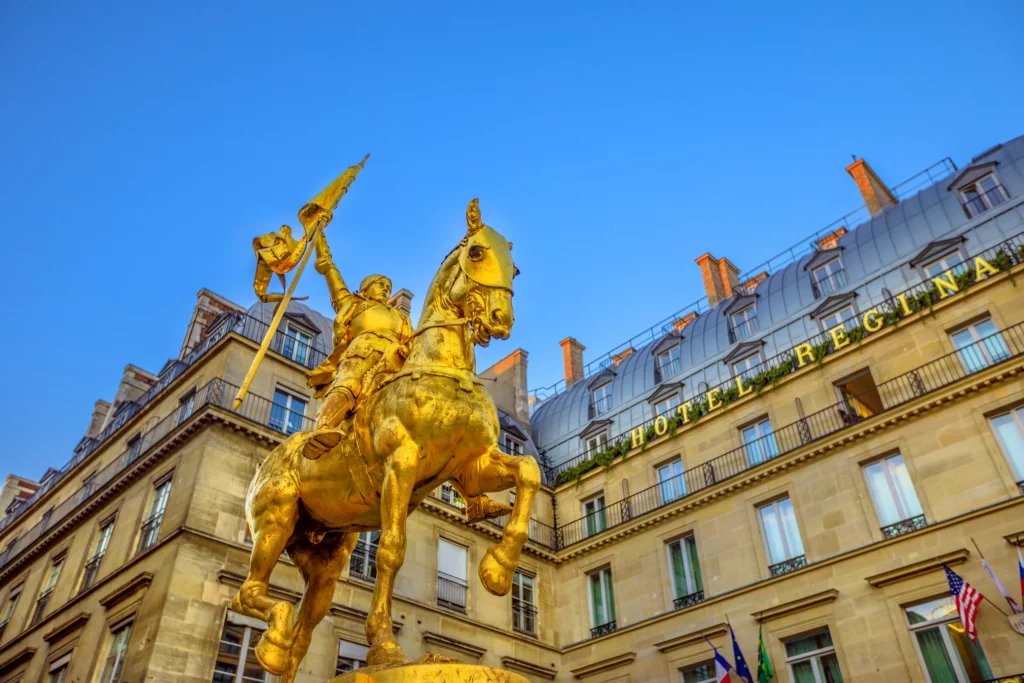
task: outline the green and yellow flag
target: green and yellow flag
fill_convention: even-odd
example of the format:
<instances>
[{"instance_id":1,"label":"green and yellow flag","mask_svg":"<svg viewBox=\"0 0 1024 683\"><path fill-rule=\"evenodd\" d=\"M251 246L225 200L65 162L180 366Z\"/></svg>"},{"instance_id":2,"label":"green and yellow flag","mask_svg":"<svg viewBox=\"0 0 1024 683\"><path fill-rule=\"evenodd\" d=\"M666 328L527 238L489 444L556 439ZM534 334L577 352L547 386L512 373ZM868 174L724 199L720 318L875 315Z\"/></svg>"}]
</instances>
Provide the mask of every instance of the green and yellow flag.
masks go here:
<instances>
[{"instance_id":1,"label":"green and yellow flag","mask_svg":"<svg viewBox=\"0 0 1024 683\"><path fill-rule=\"evenodd\" d=\"M757 675L758 683L769 683L774 676L774 672L763 639L762 630L763 626L759 626L759 637L758 654Z\"/></svg>"}]
</instances>

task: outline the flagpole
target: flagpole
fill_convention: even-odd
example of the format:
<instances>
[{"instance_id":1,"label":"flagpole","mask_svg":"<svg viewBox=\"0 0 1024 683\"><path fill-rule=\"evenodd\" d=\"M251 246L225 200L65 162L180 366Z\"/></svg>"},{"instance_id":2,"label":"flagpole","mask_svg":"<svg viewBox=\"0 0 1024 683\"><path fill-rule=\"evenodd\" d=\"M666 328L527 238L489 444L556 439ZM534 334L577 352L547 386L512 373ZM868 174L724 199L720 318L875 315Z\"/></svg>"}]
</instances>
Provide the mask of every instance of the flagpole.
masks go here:
<instances>
[{"instance_id":1,"label":"flagpole","mask_svg":"<svg viewBox=\"0 0 1024 683\"><path fill-rule=\"evenodd\" d=\"M992 605L1004 615L1004 616L1008 617L1011 615L1003 611L1001 607L986 596L982 595L985 601L989 602ZM973 538L974 537L969 537L972 543L976 549L983 562L985 562L985 559L979 547Z\"/></svg>"}]
</instances>

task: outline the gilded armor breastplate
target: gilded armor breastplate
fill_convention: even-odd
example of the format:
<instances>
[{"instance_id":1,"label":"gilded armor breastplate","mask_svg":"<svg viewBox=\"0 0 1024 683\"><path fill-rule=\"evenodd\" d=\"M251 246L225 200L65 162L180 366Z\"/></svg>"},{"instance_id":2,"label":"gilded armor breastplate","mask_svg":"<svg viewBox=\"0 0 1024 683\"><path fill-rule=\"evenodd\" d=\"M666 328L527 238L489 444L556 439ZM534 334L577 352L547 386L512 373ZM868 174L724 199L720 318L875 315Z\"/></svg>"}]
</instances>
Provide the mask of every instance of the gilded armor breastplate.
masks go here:
<instances>
[{"instance_id":1,"label":"gilded armor breastplate","mask_svg":"<svg viewBox=\"0 0 1024 683\"><path fill-rule=\"evenodd\" d=\"M359 312L349 323L350 339L354 339L365 332L375 333L398 341L403 328L404 321L401 313L384 304L376 303ZM336 340L343 339L345 334L344 323L340 318L335 320L335 328L334 332Z\"/></svg>"}]
</instances>

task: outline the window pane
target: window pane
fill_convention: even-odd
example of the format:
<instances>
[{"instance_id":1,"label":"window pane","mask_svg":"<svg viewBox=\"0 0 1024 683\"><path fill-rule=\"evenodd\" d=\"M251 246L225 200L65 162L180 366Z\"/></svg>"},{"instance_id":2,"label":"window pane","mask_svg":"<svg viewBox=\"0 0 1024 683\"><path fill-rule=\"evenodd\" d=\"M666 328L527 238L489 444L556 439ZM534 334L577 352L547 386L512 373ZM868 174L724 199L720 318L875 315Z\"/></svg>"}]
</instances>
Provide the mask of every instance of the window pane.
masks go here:
<instances>
[{"instance_id":1,"label":"window pane","mask_svg":"<svg viewBox=\"0 0 1024 683\"><path fill-rule=\"evenodd\" d=\"M466 581L466 567L467 561L466 548L441 539L438 546L438 570L443 573L455 578Z\"/></svg>"},{"instance_id":2,"label":"window pane","mask_svg":"<svg viewBox=\"0 0 1024 683\"><path fill-rule=\"evenodd\" d=\"M791 665L791 669L794 683L816 683L813 669L811 661L807 660Z\"/></svg>"},{"instance_id":3,"label":"window pane","mask_svg":"<svg viewBox=\"0 0 1024 683\"><path fill-rule=\"evenodd\" d=\"M760 509L763 530L769 554L769 563L776 564L787 559L781 531L781 527L775 505L768 505Z\"/></svg>"},{"instance_id":4,"label":"window pane","mask_svg":"<svg viewBox=\"0 0 1024 683\"><path fill-rule=\"evenodd\" d=\"M1017 479L1020 480L1024 479L1024 438L1019 425L1011 413L992 418L991 422L999 440L1003 450L1009 461Z\"/></svg>"},{"instance_id":5,"label":"window pane","mask_svg":"<svg viewBox=\"0 0 1024 683\"><path fill-rule=\"evenodd\" d=\"M958 679L940 633L940 626L915 632L922 659L929 676L931 683L958 683Z\"/></svg>"},{"instance_id":6,"label":"window pane","mask_svg":"<svg viewBox=\"0 0 1024 683\"><path fill-rule=\"evenodd\" d=\"M785 645L787 657L793 657L829 647L834 646L828 629L820 632L815 633L792 640L787 641Z\"/></svg>"},{"instance_id":7,"label":"window pane","mask_svg":"<svg viewBox=\"0 0 1024 683\"><path fill-rule=\"evenodd\" d=\"M922 510L909 476L902 455L890 457L885 461L901 508L904 518L916 517L922 514Z\"/></svg>"},{"instance_id":8,"label":"window pane","mask_svg":"<svg viewBox=\"0 0 1024 683\"><path fill-rule=\"evenodd\" d=\"M961 623L957 621L945 625L959 660L965 673L970 681L990 680L994 677L979 642L971 643Z\"/></svg>"},{"instance_id":9,"label":"window pane","mask_svg":"<svg viewBox=\"0 0 1024 683\"><path fill-rule=\"evenodd\" d=\"M843 679L841 673L837 657L834 653L830 653L819 658L818 662L823 672L825 683L843 683Z\"/></svg>"},{"instance_id":10,"label":"window pane","mask_svg":"<svg viewBox=\"0 0 1024 683\"><path fill-rule=\"evenodd\" d=\"M952 597L945 597L923 603L905 609L908 621L911 626L939 619L943 619L957 616L956 606Z\"/></svg>"},{"instance_id":11,"label":"window pane","mask_svg":"<svg viewBox=\"0 0 1024 683\"><path fill-rule=\"evenodd\" d=\"M607 622L605 611L603 591L602 590L600 573L595 573L590 575L591 599L593 622L593 626L598 626Z\"/></svg>"},{"instance_id":12,"label":"window pane","mask_svg":"<svg viewBox=\"0 0 1024 683\"><path fill-rule=\"evenodd\" d=\"M702 579L697 552L697 548L695 540L691 535L683 540L687 553L687 558L693 580L695 592L703 590Z\"/></svg>"},{"instance_id":13,"label":"window pane","mask_svg":"<svg viewBox=\"0 0 1024 683\"><path fill-rule=\"evenodd\" d=\"M676 598L682 597L691 593L687 580L681 543L677 541L669 545L670 560L673 584Z\"/></svg>"},{"instance_id":14,"label":"window pane","mask_svg":"<svg viewBox=\"0 0 1024 683\"><path fill-rule=\"evenodd\" d=\"M605 586L605 590L607 603L608 621L615 621L616 619L614 593L612 578L610 569L606 569L602 571Z\"/></svg>"},{"instance_id":15,"label":"window pane","mask_svg":"<svg viewBox=\"0 0 1024 683\"><path fill-rule=\"evenodd\" d=\"M886 479L883 463L879 461L864 468L866 480L882 526L888 526L902 519Z\"/></svg>"},{"instance_id":16,"label":"window pane","mask_svg":"<svg viewBox=\"0 0 1024 683\"><path fill-rule=\"evenodd\" d=\"M717 678L713 661L687 669L683 671L683 683L713 683Z\"/></svg>"},{"instance_id":17,"label":"window pane","mask_svg":"<svg viewBox=\"0 0 1024 683\"><path fill-rule=\"evenodd\" d=\"M792 504L790 498L786 498L778 502L778 504L788 547L792 557L804 556L804 552L798 529Z\"/></svg>"}]
</instances>

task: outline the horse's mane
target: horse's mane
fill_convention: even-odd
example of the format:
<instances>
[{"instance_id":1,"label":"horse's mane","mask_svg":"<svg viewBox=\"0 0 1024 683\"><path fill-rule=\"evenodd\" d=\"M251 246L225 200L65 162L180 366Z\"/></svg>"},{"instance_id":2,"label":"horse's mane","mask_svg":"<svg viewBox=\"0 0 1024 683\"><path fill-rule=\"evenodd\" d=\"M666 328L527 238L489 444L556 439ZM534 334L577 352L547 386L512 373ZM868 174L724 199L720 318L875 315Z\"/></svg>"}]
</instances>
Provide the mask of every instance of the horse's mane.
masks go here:
<instances>
[{"instance_id":1,"label":"horse's mane","mask_svg":"<svg viewBox=\"0 0 1024 683\"><path fill-rule=\"evenodd\" d=\"M449 307L447 293L451 287L455 268L458 264L458 256L461 250L467 243L469 237L463 237L448 254L444 257L438 270L431 282L426 293L425 302L419 323L421 326L427 313L432 308L431 304L433 303L437 306Z\"/></svg>"}]
</instances>

